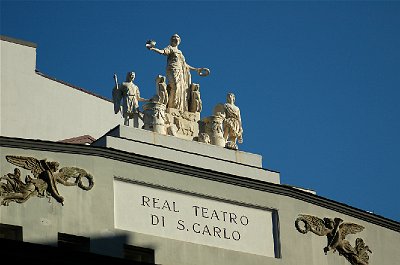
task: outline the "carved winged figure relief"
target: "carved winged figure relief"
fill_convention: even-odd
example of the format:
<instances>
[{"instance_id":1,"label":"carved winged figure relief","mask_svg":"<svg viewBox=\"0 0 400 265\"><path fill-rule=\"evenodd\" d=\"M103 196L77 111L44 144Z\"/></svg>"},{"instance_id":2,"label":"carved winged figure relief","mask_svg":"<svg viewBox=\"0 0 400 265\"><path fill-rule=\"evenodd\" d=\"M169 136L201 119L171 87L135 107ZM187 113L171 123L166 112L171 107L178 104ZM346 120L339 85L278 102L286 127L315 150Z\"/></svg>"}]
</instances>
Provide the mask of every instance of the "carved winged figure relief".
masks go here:
<instances>
[{"instance_id":1,"label":"carved winged figure relief","mask_svg":"<svg viewBox=\"0 0 400 265\"><path fill-rule=\"evenodd\" d=\"M332 253L338 251L339 255L343 256L353 265L368 265L369 259L368 252L373 253L365 244L362 238L356 238L355 247L351 246L350 242L345 239L347 235L359 233L364 230L363 226L357 224L344 222L341 218L325 218L321 219L314 216L301 214L295 221L295 227L299 232L304 234L310 231L317 235L327 237L327 245L324 249L325 254L332 250Z\"/></svg>"},{"instance_id":2,"label":"carved winged figure relief","mask_svg":"<svg viewBox=\"0 0 400 265\"><path fill-rule=\"evenodd\" d=\"M14 173L9 173L0 178L0 199L1 205L8 206L11 201L22 203L26 201L32 196L45 197L53 197L55 200L63 205L64 199L60 194L57 188L57 183L60 183L66 186L77 186L84 190L90 190L94 184L93 177L84 170L76 167L64 167L59 170L59 162L49 162L45 159L39 160L33 157L17 156L6 156L6 160L10 163L14 165L30 171L33 176L27 175L24 182L21 179L21 171L17 168L14 169ZM86 178L87 182L83 183L82 178ZM70 181L71 177L75 181Z\"/></svg>"}]
</instances>

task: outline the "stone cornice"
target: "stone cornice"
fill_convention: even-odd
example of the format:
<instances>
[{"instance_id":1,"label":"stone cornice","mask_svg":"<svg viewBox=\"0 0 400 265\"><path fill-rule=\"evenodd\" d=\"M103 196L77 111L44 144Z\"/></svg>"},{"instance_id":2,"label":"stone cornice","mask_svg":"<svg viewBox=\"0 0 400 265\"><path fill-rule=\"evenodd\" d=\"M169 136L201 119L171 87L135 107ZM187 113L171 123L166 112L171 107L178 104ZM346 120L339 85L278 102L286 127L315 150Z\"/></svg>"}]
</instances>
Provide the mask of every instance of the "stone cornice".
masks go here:
<instances>
[{"instance_id":1,"label":"stone cornice","mask_svg":"<svg viewBox=\"0 0 400 265\"><path fill-rule=\"evenodd\" d=\"M35 48L37 48L37 44L32 42L22 40L10 37L4 35L0 35L0 38L1 40L13 43L30 47Z\"/></svg>"},{"instance_id":2,"label":"stone cornice","mask_svg":"<svg viewBox=\"0 0 400 265\"><path fill-rule=\"evenodd\" d=\"M182 174L233 185L293 198L344 214L395 231L400 232L400 223L375 214L370 213L339 202L306 192L290 186L270 183L261 181L213 171L208 169L198 168L182 164L126 152L110 148L99 147L64 143L47 141L6 137L0 135L0 146L4 147L25 149L43 151L49 151L73 154L96 156L148 167Z\"/></svg>"}]
</instances>

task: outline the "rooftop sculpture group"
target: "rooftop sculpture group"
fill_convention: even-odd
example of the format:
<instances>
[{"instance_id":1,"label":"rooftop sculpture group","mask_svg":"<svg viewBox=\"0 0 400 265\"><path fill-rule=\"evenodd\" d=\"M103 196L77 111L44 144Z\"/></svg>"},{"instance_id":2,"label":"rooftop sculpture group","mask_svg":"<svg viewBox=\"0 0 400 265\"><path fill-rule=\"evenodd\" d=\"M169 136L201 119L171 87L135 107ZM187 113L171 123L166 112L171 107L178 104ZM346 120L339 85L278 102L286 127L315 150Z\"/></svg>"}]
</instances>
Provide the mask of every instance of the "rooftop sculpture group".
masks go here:
<instances>
[{"instance_id":1,"label":"rooftop sculpture group","mask_svg":"<svg viewBox=\"0 0 400 265\"><path fill-rule=\"evenodd\" d=\"M133 118L133 127L138 127L139 121L143 122L142 128L162 134L175 136L180 138L197 141L220 146L236 150L238 149L237 142L242 143L243 128L239 109L235 104L235 95L228 92L226 103L217 105L212 116L200 120L200 113L202 109L202 102L200 94L200 85L191 81L191 71L195 71L200 77L208 76L211 71L207 68L197 68L189 65L179 47L181 40L179 35L175 34L170 37L170 44L163 49L155 48L156 42L152 40L146 42L146 49L167 57L166 76L159 75L155 78L156 94L150 99L141 98L138 86L133 83L135 72L127 72L126 82L118 83L116 74L114 74L115 85L112 91L115 114L121 112L124 119L124 125L129 126ZM139 101L146 102L143 106L143 112L139 110Z\"/></svg>"}]
</instances>

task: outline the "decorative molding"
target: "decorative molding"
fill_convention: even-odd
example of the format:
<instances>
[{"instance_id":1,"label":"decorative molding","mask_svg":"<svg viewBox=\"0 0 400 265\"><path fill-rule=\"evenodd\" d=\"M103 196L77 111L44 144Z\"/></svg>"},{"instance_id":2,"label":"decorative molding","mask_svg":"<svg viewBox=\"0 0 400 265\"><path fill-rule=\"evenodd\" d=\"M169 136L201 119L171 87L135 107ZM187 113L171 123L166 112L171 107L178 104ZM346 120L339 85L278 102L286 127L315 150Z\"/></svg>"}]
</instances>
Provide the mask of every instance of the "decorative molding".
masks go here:
<instances>
[{"instance_id":1,"label":"decorative molding","mask_svg":"<svg viewBox=\"0 0 400 265\"><path fill-rule=\"evenodd\" d=\"M82 189L87 191L93 188L94 182L93 177L84 170L76 167L64 167L59 170L59 163L54 161L49 162L45 159L39 160L33 157L17 156L6 156L6 160L10 163L17 166L30 171L34 176L26 175L25 180L21 181L21 172L19 168L15 168L13 173L9 173L0 178L0 205L8 206L10 202L24 203L32 196L52 198L63 205L64 199L60 194L57 188L57 183L60 183L66 186L77 186ZM81 179L86 178L88 183L86 186ZM70 181L71 177L75 181Z\"/></svg>"},{"instance_id":2,"label":"decorative molding","mask_svg":"<svg viewBox=\"0 0 400 265\"><path fill-rule=\"evenodd\" d=\"M340 256L344 256L352 265L369 265L369 259L368 252L372 253L368 246L364 243L363 239L359 238L356 239L354 248L345 237L350 234L355 234L364 230L363 226L357 224L344 222L341 218L326 218L321 219L317 217L309 215L300 214L298 218L295 221L295 227L300 233L305 234L310 231L315 234L321 236L326 236L328 241L327 245L324 249L325 256L329 251L338 252Z\"/></svg>"},{"instance_id":3,"label":"decorative molding","mask_svg":"<svg viewBox=\"0 0 400 265\"><path fill-rule=\"evenodd\" d=\"M17 138L0 136L0 146L11 148L16 148L32 150L45 151L84 155L104 158L127 163L158 169L196 177L247 188L279 195L296 199L343 214L386 228L395 231L400 232L400 223L395 221L333 200L306 192L290 186L275 184L218 172L206 169L189 166L178 163L117 150L109 148L83 145L74 145L63 143L49 141Z\"/></svg>"}]
</instances>

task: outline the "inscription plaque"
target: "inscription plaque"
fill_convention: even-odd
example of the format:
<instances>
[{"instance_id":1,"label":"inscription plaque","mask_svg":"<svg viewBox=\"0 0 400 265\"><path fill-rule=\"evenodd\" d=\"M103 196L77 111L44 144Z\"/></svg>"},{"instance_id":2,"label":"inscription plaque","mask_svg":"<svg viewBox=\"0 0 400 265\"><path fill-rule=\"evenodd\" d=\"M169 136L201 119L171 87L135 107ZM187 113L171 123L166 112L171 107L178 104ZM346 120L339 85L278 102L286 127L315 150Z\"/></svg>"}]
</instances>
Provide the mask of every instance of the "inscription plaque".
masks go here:
<instances>
[{"instance_id":1,"label":"inscription plaque","mask_svg":"<svg viewBox=\"0 0 400 265\"><path fill-rule=\"evenodd\" d=\"M273 214L271 210L236 204L232 202L218 200L180 192L166 190L123 181L114 180L115 228L146 234L194 243L271 257L275 257L273 229Z\"/></svg>"}]
</instances>

